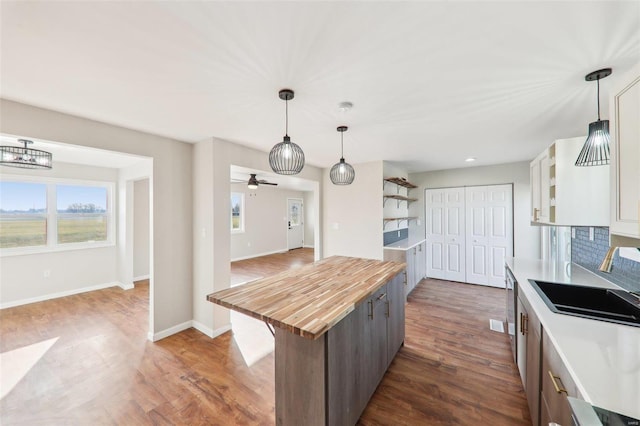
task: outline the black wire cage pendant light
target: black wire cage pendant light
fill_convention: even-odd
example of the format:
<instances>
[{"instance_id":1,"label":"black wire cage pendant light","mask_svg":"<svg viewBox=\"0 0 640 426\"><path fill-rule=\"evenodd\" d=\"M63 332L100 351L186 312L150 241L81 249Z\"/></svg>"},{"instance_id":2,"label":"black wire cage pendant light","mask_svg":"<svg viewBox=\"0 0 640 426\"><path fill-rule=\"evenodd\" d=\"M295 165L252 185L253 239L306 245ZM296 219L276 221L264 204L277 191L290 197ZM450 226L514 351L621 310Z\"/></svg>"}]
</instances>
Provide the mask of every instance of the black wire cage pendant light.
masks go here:
<instances>
[{"instance_id":1,"label":"black wire cage pendant light","mask_svg":"<svg viewBox=\"0 0 640 426\"><path fill-rule=\"evenodd\" d=\"M612 68L605 68L588 74L584 77L586 81L597 81L597 87L598 115L598 120L589 124L588 135L584 145L576 161L575 166L590 166L607 165L610 161L610 145L609 120L600 120L600 99L599 80L612 74Z\"/></svg>"},{"instance_id":2,"label":"black wire cage pendant light","mask_svg":"<svg viewBox=\"0 0 640 426\"><path fill-rule=\"evenodd\" d=\"M330 178L333 184L338 185L348 185L353 182L355 177L355 173L354 169L350 164L345 162L343 151L343 140L344 132L348 130L348 126L340 126L336 129L341 135L341 156L340 161L333 166L330 171Z\"/></svg>"},{"instance_id":3,"label":"black wire cage pendant light","mask_svg":"<svg viewBox=\"0 0 640 426\"><path fill-rule=\"evenodd\" d=\"M0 165L20 168L33 169L52 169L52 155L50 152L29 148L28 145L34 143L30 140L22 139L18 139L18 143L23 143L25 147L5 146L0 146Z\"/></svg>"},{"instance_id":4,"label":"black wire cage pendant light","mask_svg":"<svg viewBox=\"0 0 640 426\"><path fill-rule=\"evenodd\" d=\"M286 115L285 134L283 141L275 145L271 150L269 154L269 162L272 169L275 173L283 175L294 175L300 173L304 166L305 162L305 158L304 153L298 144L293 143L288 135L288 101L294 98L294 92L289 89L284 89L279 92L279 98L285 101L285 111Z\"/></svg>"}]
</instances>

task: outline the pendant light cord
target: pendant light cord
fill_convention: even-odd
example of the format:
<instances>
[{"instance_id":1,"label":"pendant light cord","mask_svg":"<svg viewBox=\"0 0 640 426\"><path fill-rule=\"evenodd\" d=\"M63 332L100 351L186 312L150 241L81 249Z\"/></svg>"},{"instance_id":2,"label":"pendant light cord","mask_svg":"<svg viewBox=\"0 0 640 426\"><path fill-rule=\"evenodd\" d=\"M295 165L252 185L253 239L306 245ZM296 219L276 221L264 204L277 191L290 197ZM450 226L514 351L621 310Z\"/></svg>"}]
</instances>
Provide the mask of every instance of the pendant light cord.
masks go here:
<instances>
[{"instance_id":1,"label":"pendant light cord","mask_svg":"<svg viewBox=\"0 0 640 426\"><path fill-rule=\"evenodd\" d=\"M598 121L600 121L600 105L599 86L599 82L600 78L598 78L597 81L597 87L598 109Z\"/></svg>"},{"instance_id":2,"label":"pendant light cord","mask_svg":"<svg viewBox=\"0 0 640 426\"><path fill-rule=\"evenodd\" d=\"M285 109L286 113L285 128L285 136L289 137L288 136L288 99L285 99Z\"/></svg>"},{"instance_id":3,"label":"pendant light cord","mask_svg":"<svg viewBox=\"0 0 640 426\"><path fill-rule=\"evenodd\" d=\"M341 159L345 158L344 157L343 152L343 138L344 132L341 132Z\"/></svg>"}]
</instances>

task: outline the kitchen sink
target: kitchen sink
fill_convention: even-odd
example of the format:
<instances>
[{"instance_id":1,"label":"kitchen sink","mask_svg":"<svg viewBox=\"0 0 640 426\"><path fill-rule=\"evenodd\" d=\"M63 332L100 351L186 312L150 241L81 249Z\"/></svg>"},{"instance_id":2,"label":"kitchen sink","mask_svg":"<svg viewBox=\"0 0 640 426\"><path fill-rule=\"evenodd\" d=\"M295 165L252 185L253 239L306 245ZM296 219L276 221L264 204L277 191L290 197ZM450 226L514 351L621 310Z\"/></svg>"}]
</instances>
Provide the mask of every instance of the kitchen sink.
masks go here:
<instances>
[{"instance_id":1,"label":"kitchen sink","mask_svg":"<svg viewBox=\"0 0 640 426\"><path fill-rule=\"evenodd\" d=\"M623 290L555 283L542 281L529 280L533 287L538 293L551 311L557 313L640 327L640 299Z\"/></svg>"}]
</instances>

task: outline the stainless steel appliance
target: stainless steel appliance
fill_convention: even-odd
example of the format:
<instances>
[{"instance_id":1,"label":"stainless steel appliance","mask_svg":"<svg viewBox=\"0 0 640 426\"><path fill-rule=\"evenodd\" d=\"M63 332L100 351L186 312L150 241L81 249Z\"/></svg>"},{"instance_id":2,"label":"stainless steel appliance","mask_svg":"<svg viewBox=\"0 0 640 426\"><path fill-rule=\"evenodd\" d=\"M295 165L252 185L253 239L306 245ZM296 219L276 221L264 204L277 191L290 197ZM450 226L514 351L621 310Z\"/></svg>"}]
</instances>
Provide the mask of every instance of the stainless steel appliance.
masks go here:
<instances>
[{"instance_id":1,"label":"stainless steel appliance","mask_svg":"<svg viewBox=\"0 0 640 426\"><path fill-rule=\"evenodd\" d=\"M507 330L511 345L512 353L517 364L516 351L516 338L515 333L516 323L515 325L516 317L516 289L517 283L515 278L509 268L506 266L505 271L506 297L506 314Z\"/></svg>"},{"instance_id":2,"label":"stainless steel appliance","mask_svg":"<svg viewBox=\"0 0 640 426\"><path fill-rule=\"evenodd\" d=\"M593 406L583 400L567 397L571 409L572 415L572 422L573 426L640 426L640 420L625 416L608 410Z\"/></svg>"}]
</instances>

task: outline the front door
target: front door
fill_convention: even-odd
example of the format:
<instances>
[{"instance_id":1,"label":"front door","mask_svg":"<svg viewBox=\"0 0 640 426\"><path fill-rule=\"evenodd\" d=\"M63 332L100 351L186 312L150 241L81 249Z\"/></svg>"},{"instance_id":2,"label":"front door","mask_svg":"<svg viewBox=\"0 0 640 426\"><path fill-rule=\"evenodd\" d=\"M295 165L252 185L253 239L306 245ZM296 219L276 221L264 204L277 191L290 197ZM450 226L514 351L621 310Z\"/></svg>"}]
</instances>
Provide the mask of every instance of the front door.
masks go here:
<instances>
[{"instance_id":1,"label":"front door","mask_svg":"<svg viewBox=\"0 0 640 426\"><path fill-rule=\"evenodd\" d=\"M302 199L295 199L291 198L287 200L287 221L288 228L287 233L288 249L290 250L302 247L304 238L303 205Z\"/></svg>"}]
</instances>

